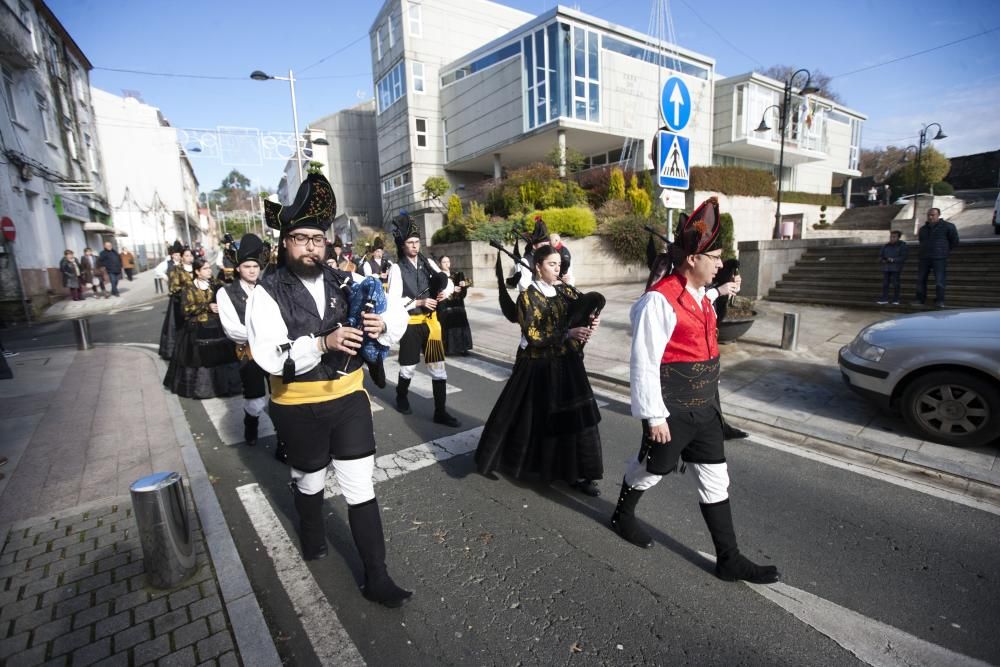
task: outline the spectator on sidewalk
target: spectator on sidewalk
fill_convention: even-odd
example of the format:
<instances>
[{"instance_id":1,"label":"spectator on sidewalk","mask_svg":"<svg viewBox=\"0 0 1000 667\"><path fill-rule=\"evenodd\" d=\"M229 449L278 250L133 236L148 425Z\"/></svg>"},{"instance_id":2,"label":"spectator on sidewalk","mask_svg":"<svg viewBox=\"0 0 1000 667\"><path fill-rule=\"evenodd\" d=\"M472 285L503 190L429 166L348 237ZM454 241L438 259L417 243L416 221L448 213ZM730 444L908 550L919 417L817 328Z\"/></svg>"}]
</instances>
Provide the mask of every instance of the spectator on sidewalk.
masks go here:
<instances>
[{"instance_id":1,"label":"spectator on sidewalk","mask_svg":"<svg viewBox=\"0 0 1000 667\"><path fill-rule=\"evenodd\" d=\"M117 251L115 250L111 241L104 241L104 248L99 255L98 262L99 266L108 274L111 285L111 295L119 298L118 285L121 276L123 263Z\"/></svg>"},{"instance_id":2,"label":"spectator on sidewalk","mask_svg":"<svg viewBox=\"0 0 1000 667\"><path fill-rule=\"evenodd\" d=\"M889 290L891 286L893 292L892 305L899 305L900 283L900 278L904 263L908 255L908 245L901 241L901 231L890 231L890 242L883 246L880 252L880 262L883 275L882 286L882 297L876 302L880 305L889 304Z\"/></svg>"},{"instance_id":3,"label":"spectator on sidewalk","mask_svg":"<svg viewBox=\"0 0 1000 667\"><path fill-rule=\"evenodd\" d=\"M129 282L133 281L135 266L135 256L127 248L123 248L119 255L121 259L122 268Z\"/></svg>"},{"instance_id":4,"label":"spectator on sidewalk","mask_svg":"<svg viewBox=\"0 0 1000 667\"><path fill-rule=\"evenodd\" d=\"M84 255L81 259L81 264L82 276L84 283L91 286L96 299L99 289L104 299L109 297L104 285L104 273L98 262L98 258L94 255L91 247L86 247L84 251Z\"/></svg>"},{"instance_id":5,"label":"spectator on sidewalk","mask_svg":"<svg viewBox=\"0 0 1000 667\"><path fill-rule=\"evenodd\" d=\"M935 305L940 308L944 306L944 297L946 285L947 259L948 255L959 243L959 235L954 224L940 218L940 208L929 208L925 224L918 231L919 247L918 272L916 290L916 304L924 305L926 297L926 284L929 273L933 270L935 281Z\"/></svg>"},{"instance_id":6,"label":"spectator on sidewalk","mask_svg":"<svg viewBox=\"0 0 1000 667\"><path fill-rule=\"evenodd\" d=\"M73 301L82 301L81 278L82 271L79 263L75 258L72 250L68 249L64 251L64 257L60 262L59 268L62 275L63 286L68 289Z\"/></svg>"},{"instance_id":7,"label":"spectator on sidewalk","mask_svg":"<svg viewBox=\"0 0 1000 667\"><path fill-rule=\"evenodd\" d=\"M875 185L873 184L868 191L868 206L874 206L877 204L878 196L878 191Z\"/></svg>"}]
</instances>

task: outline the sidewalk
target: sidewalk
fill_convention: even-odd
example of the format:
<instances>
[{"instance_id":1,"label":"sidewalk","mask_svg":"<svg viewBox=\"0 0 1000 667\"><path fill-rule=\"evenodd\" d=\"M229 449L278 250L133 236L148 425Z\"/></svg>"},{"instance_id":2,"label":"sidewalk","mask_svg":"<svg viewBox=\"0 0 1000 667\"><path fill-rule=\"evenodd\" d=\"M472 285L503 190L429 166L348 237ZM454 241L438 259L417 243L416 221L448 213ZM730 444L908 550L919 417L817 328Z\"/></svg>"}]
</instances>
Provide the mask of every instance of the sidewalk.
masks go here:
<instances>
[{"instance_id":1,"label":"sidewalk","mask_svg":"<svg viewBox=\"0 0 1000 667\"><path fill-rule=\"evenodd\" d=\"M910 463L968 480L1000 487L1000 450L996 447L956 448L914 438L908 433L901 418L886 416L843 384L836 357L841 346L849 343L863 326L893 316L891 311L855 311L836 308L760 301L757 305L758 317L750 331L741 340L721 346L723 365L721 392L725 414L743 421L746 428L777 428L792 443L826 446L832 443L862 451L872 456ZM630 307L642 292L642 285L613 285L597 288L607 299L599 331L586 348L586 367L591 376L625 387L629 384ZM521 335L517 325L509 323L500 313L496 289L472 288L465 302L477 354L512 362ZM797 312L801 316L797 352L780 350L784 312Z\"/></svg>"},{"instance_id":2,"label":"sidewalk","mask_svg":"<svg viewBox=\"0 0 1000 667\"><path fill-rule=\"evenodd\" d=\"M78 318L111 313L143 305L166 296L155 294L154 271L151 269L134 275L134 280L130 282L123 275L118 286L121 297L97 298L88 286L85 291L86 297L83 301L74 301L68 298L55 302L42 313L39 321L47 321ZM110 295L110 283L105 285ZM164 280L164 290L166 285Z\"/></svg>"},{"instance_id":3,"label":"sidewalk","mask_svg":"<svg viewBox=\"0 0 1000 667\"><path fill-rule=\"evenodd\" d=\"M0 382L0 399L5 407L0 423L0 455L9 458L0 485L0 664L39 665L53 659L85 665L107 658L117 664L143 664L164 659L171 664L276 665L280 662L176 397L161 389L162 363L148 350L110 345L83 352L62 348L27 351L10 360L15 379ZM195 538L197 571L173 590L147 588L128 486L141 477L164 469L180 472L184 479Z\"/></svg>"}]
</instances>

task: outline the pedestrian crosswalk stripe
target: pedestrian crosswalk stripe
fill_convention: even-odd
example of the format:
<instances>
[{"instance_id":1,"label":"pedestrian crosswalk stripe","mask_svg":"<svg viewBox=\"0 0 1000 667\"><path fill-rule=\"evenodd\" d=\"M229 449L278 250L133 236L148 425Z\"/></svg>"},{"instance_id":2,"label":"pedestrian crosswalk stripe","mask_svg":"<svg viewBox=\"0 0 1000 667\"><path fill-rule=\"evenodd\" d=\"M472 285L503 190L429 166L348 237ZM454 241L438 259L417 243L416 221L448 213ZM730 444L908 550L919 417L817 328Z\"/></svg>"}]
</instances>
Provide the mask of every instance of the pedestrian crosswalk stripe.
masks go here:
<instances>
[{"instance_id":1,"label":"pedestrian crosswalk stripe","mask_svg":"<svg viewBox=\"0 0 1000 667\"><path fill-rule=\"evenodd\" d=\"M318 659L320 664L356 667L363 667L366 663L341 623L336 613L303 560L296 545L292 541L258 485L254 483L236 488L237 492L254 528L271 559L278 577L287 594Z\"/></svg>"},{"instance_id":2,"label":"pedestrian crosswalk stripe","mask_svg":"<svg viewBox=\"0 0 1000 667\"><path fill-rule=\"evenodd\" d=\"M416 369L409 388L410 392L415 394L424 398L433 398L433 392L432 379L425 371L423 363L417 365ZM399 366L396 358L389 358L384 361L384 367L387 379L391 382L396 384L399 372ZM447 393L450 394L463 391L459 387L447 384Z\"/></svg>"},{"instance_id":3,"label":"pedestrian crosswalk stripe","mask_svg":"<svg viewBox=\"0 0 1000 667\"><path fill-rule=\"evenodd\" d=\"M476 449L483 430L482 426L462 432L439 438L388 454L376 458L373 478L375 483L383 482L470 452ZM341 490L334 474L328 474L326 478L326 496L341 495Z\"/></svg>"},{"instance_id":4,"label":"pedestrian crosswalk stripe","mask_svg":"<svg viewBox=\"0 0 1000 667\"><path fill-rule=\"evenodd\" d=\"M240 395L232 397L204 399L200 401L215 429L221 442L226 445L234 445L244 442L243 431L243 399ZM275 434L275 430L269 417L265 411L259 420L258 435L261 439ZM385 409L372 396L371 405L373 413Z\"/></svg>"},{"instance_id":5,"label":"pedestrian crosswalk stripe","mask_svg":"<svg viewBox=\"0 0 1000 667\"><path fill-rule=\"evenodd\" d=\"M870 665L882 667L897 667L923 665L947 665L959 667L985 667L988 663L957 653L802 590L780 582L766 585L746 584L757 593L779 606L803 622L834 641L862 661ZM716 558L699 550L701 556L714 563Z\"/></svg>"},{"instance_id":6,"label":"pedestrian crosswalk stripe","mask_svg":"<svg viewBox=\"0 0 1000 667\"><path fill-rule=\"evenodd\" d=\"M446 361L447 365L479 376L492 381L505 381L511 376L511 371L506 368L475 357L470 357L456 358L450 357Z\"/></svg>"}]
</instances>

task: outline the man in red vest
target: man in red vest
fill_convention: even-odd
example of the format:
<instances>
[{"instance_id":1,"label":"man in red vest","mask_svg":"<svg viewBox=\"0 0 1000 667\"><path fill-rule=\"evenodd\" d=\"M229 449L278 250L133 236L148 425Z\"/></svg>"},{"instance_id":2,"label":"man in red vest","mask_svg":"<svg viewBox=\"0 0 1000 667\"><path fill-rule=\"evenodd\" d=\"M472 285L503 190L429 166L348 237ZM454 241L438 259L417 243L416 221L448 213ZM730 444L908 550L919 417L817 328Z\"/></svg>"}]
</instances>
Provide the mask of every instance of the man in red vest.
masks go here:
<instances>
[{"instance_id":1,"label":"man in red vest","mask_svg":"<svg viewBox=\"0 0 1000 667\"><path fill-rule=\"evenodd\" d=\"M726 464L718 385L720 367L714 298L739 291L739 279L706 291L722 264L718 201L713 197L701 205L689 218L682 217L678 235L659 265L659 279L655 265L646 293L635 303L630 312L633 334L630 367L632 415L643 419L643 439L639 455L627 468L611 527L624 539L643 548L652 547L652 539L635 516L635 508L643 493L675 469L689 467L696 477L701 511L712 538L717 556L715 575L727 581L745 580L754 583L774 583L780 578L776 567L756 565L739 552L728 495L729 478Z\"/></svg>"}]
</instances>

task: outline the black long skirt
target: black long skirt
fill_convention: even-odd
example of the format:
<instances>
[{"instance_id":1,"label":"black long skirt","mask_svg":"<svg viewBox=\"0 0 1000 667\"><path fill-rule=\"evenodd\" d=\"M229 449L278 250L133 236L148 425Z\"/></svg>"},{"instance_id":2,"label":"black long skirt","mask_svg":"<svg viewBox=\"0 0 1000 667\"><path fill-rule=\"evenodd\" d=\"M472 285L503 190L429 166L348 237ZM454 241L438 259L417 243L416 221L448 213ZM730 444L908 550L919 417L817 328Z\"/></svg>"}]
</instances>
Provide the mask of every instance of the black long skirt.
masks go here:
<instances>
[{"instance_id":1,"label":"black long skirt","mask_svg":"<svg viewBox=\"0 0 1000 667\"><path fill-rule=\"evenodd\" d=\"M179 318L179 306L180 304L178 295L171 295L167 303L166 311L161 329L159 345L159 354L162 359L169 360L172 358L176 345L178 330L183 320Z\"/></svg>"},{"instance_id":2,"label":"black long skirt","mask_svg":"<svg viewBox=\"0 0 1000 667\"><path fill-rule=\"evenodd\" d=\"M231 359L217 349L210 350L211 360L201 358L206 355L205 347L198 343L198 327L183 327L178 331L176 345L163 382L164 386L172 392L182 397L200 399L241 395L243 390L238 363L233 352ZM205 363L213 364L208 367Z\"/></svg>"},{"instance_id":3,"label":"black long skirt","mask_svg":"<svg viewBox=\"0 0 1000 667\"><path fill-rule=\"evenodd\" d=\"M478 469L483 475L497 470L518 479L549 481L560 480L571 482L581 479L597 480L603 477L602 447L598 425L601 417L580 354L570 352L560 356L532 359L523 353L517 360L511 376L488 419L475 454Z\"/></svg>"},{"instance_id":4,"label":"black long skirt","mask_svg":"<svg viewBox=\"0 0 1000 667\"><path fill-rule=\"evenodd\" d=\"M473 348L473 343L471 331L464 305L460 302L453 305L448 305L442 314L443 342L446 356L453 356L465 354Z\"/></svg>"}]
</instances>

